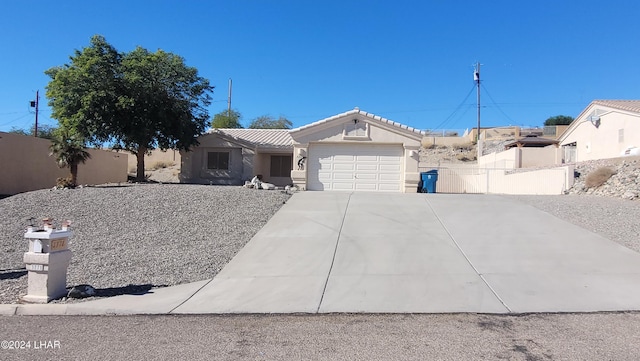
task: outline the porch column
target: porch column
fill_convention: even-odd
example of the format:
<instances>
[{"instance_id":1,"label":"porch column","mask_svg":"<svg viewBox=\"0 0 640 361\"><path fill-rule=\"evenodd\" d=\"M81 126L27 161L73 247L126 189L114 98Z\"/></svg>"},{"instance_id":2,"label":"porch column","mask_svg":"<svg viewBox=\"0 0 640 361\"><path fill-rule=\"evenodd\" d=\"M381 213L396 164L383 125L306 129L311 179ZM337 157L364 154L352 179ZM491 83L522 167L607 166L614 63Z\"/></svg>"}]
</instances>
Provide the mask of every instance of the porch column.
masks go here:
<instances>
[{"instance_id":1,"label":"porch column","mask_svg":"<svg viewBox=\"0 0 640 361\"><path fill-rule=\"evenodd\" d=\"M404 149L404 185L402 189L403 193L416 193L420 179L420 175L418 167L419 161L419 155L420 145L407 145L403 145Z\"/></svg>"},{"instance_id":2,"label":"porch column","mask_svg":"<svg viewBox=\"0 0 640 361\"><path fill-rule=\"evenodd\" d=\"M246 148L242 148L242 164L243 162L242 171L242 180L244 181L251 180L254 176L254 160L256 152L255 150Z\"/></svg>"},{"instance_id":3,"label":"porch column","mask_svg":"<svg viewBox=\"0 0 640 361\"><path fill-rule=\"evenodd\" d=\"M294 144L293 157L294 164L293 169L291 172L291 178L294 186L301 190L306 190L307 176L307 171L308 144Z\"/></svg>"}]
</instances>

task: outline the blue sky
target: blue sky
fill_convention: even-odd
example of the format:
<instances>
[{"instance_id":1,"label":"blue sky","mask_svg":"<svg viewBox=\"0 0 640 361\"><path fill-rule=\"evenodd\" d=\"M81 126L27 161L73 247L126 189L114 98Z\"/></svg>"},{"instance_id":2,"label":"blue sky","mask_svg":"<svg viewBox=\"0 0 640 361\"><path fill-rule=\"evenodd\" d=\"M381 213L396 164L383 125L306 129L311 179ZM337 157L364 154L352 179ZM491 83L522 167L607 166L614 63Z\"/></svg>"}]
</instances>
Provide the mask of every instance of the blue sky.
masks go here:
<instances>
[{"instance_id":1,"label":"blue sky","mask_svg":"<svg viewBox=\"0 0 640 361\"><path fill-rule=\"evenodd\" d=\"M28 106L40 89L40 123L55 125L44 92L49 79L43 72L48 68L67 63L74 50L87 46L92 35L101 34L120 51L129 51L138 45L153 51L159 48L182 56L216 87L210 111L212 115L227 108L228 79L233 78L232 107L242 112L244 125L260 115L286 116L297 126L357 108L421 129L462 129L476 127L476 97L473 79L473 63L481 62L482 126L520 125L540 126L547 117L561 114L576 116L594 99L640 99L640 20L640 2L636 0L596 1L592 0L482 1L452 1L437 0L409 1L304 0L150 1L44 1L1 0L0 5L0 131L33 126L34 117Z\"/></svg>"}]
</instances>

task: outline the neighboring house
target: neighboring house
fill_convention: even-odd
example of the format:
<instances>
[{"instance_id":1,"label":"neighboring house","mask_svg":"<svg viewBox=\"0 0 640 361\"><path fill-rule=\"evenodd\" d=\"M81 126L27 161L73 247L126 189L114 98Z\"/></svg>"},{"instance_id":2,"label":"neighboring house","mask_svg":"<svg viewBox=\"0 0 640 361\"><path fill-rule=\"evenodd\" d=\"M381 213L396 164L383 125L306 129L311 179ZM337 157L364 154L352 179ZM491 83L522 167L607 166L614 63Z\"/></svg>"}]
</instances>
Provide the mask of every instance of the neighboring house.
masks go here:
<instances>
[{"instance_id":1,"label":"neighboring house","mask_svg":"<svg viewBox=\"0 0 640 361\"><path fill-rule=\"evenodd\" d=\"M535 136L526 136L516 139L515 141L505 144L505 149L510 149L515 147L520 148L527 148L532 147L539 148L546 147L552 145L556 145L557 148L558 140L551 139Z\"/></svg>"},{"instance_id":2,"label":"neighboring house","mask_svg":"<svg viewBox=\"0 0 640 361\"><path fill-rule=\"evenodd\" d=\"M200 145L187 153L182 152L182 164L181 181L208 184L241 184L259 173L265 181L278 185L294 184L302 189L313 190L416 192L420 176L418 170L418 155L424 133L418 130L360 110L356 109L291 130L218 129L200 137Z\"/></svg>"},{"instance_id":3,"label":"neighboring house","mask_svg":"<svg viewBox=\"0 0 640 361\"><path fill-rule=\"evenodd\" d=\"M635 147L640 147L640 100L594 100L587 107L570 125L566 131L558 138L564 151L564 163L570 163L598 159L613 158L623 156L626 150Z\"/></svg>"}]
</instances>

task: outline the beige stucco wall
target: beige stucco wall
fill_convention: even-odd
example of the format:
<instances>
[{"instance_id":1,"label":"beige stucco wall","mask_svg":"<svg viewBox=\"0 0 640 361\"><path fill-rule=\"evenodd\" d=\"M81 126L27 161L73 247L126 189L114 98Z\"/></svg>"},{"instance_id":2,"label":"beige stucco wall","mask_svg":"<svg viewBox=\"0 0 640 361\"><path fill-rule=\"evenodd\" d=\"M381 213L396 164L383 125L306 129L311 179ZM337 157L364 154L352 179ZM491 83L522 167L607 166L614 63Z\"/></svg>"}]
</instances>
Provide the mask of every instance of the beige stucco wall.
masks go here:
<instances>
[{"instance_id":1,"label":"beige stucco wall","mask_svg":"<svg viewBox=\"0 0 640 361\"><path fill-rule=\"evenodd\" d=\"M0 164L3 170L0 175L0 194L13 194L40 189L50 188L56 185L57 178L67 177L70 171L66 168L62 169L58 167L54 157L50 156L50 141L45 139L9 133L0 132ZM84 164L80 164L78 168L78 184L97 184L127 182L127 154L117 153L105 150L88 149L91 156Z\"/></svg>"},{"instance_id":2,"label":"beige stucco wall","mask_svg":"<svg viewBox=\"0 0 640 361\"><path fill-rule=\"evenodd\" d=\"M556 132L555 136L551 137L545 135L546 138L558 139L569 127L569 125L556 125Z\"/></svg>"},{"instance_id":3,"label":"beige stucco wall","mask_svg":"<svg viewBox=\"0 0 640 361\"><path fill-rule=\"evenodd\" d=\"M576 160L580 162L590 160L620 157L625 148L632 146L640 147L640 116L637 114L610 109L602 107L603 114L599 114L600 120L600 124L598 128L587 118L591 113L588 109L578 118L573 122L577 124L563 134L561 138L561 145L566 145L576 142ZM623 128L624 136L624 140L619 142L619 130Z\"/></svg>"},{"instance_id":4,"label":"beige stucco wall","mask_svg":"<svg viewBox=\"0 0 640 361\"><path fill-rule=\"evenodd\" d=\"M540 148L536 147L526 147L520 148L516 147L500 152L496 152L483 156L478 159L478 166L482 168L495 168L504 169L527 168L536 167L557 165L561 164L562 156L562 150L554 145Z\"/></svg>"},{"instance_id":5,"label":"beige stucco wall","mask_svg":"<svg viewBox=\"0 0 640 361\"><path fill-rule=\"evenodd\" d=\"M294 164L300 156L309 157L309 144L318 143L383 144L395 144L402 145L404 149L403 176L403 192L416 192L419 180L418 163L418 152L421 146L422 135L415 133L409 133L397 127L371 118L363 114L351 114L315 126L291 133L294 143ZM367 135L362 137L353 137L345 136L345 127L353 123L354 119L361 124L367 124ZM301 189L306 189L307 175L307 167L300 172L296 167L292 172L292 182Z\"/></svg>"},{"instance_id":6,"label":"beige stucco wall","mask_svg":"<svg viewBox=\"0 0 640 361\"><path fill-rule=\"evenodd\" d=\"M421 142L422 146L427 147L435 145L451 146L456 145L470 144L473 142L467 137L442 137L424 136Z\"/></svg>"},{"instance_id":7,"label":"beige stucco wall","mask_svg":"<svg viewBox=\"0 0 640 361\"><path fill-rule=\"evenodd\" d=\"M255 157L256 161L254 163L253 175L262 175L264 183L265 182L271 183L277 186L282 186L291 185L292 181L291 177L274 177L270 175L271 165L271 155L292 155L292 151L288 150L290 151L278 152L258 153ZM292 157L291 169L295 169L294 168L295 157Z\"/></svg>"},{"instance_id":8,"label":"beige stucco wall","mask_svg":"<svg viewBox=\"0 0 640 361\"><path fill-rule=\"evenodd\" d=\"M198 138L200 145L188 152L180 151L181 167L179 178L181 182L189 183L212 184L229 184L240 185L246 180L252 177L251 171L253 164L253 152L243 149L241 145L228 141L219 137L214 134L207 134ZM211 170L207 169L207 152L229 152L229 170Z\"/></svg>"},{"instance_id":9,"label":"beige stucco wall","mask_svg":"<svg viewBox=\"0 0 640 361\"><path fill-rule=\"evenodd\" d=\"M520 136L520 127L505 127L495 128L481 129L481 133L483 134L483 139L487 140L516 138Z\"/></svg>"},{"instance_id":10,"label":"beige stucco wall","mask_svg":"<svg viewBox=\"0 0 640 361\"><path fill-rule=\"evenodd\" d=\"M519 156L518 148L513 148L500 152L496 152L488 154L478 158L477 163L479 167L484 168L496 168L509 169L518 168L519 164L518 154Z\"/></svg>"},{"instance_id":11,"label":"beige stucco wall","mask_svg":"<svg viewBox=\"0 0 640 361\"><path fill-rule=\"evenodd\" d=\"M562 150L554 145L540 148L536 147L524 147L519 149L520 153L520 168L526 168L556 165L561 164L562 156Z\"/></svg>"},{"instance_id":12,"label":"beige stucco wall","mask_svg":"<svg viewBox=\"0 0 640 361\"><path fill-rule=\"evenodd\" d=\"M438 177L436 188L436 193L478 193L501 194L542 195L560 195L573 184L573 168L568 166L524 172L516 172L499 169L468 167L438 167ZM433 169L425 166L422 171Z\"/></svg>"},{"instance_id":13,"label":"beige stucco wall","mask_svg":"<svg viewBox=\"0 0 640 361\"><path fill-rule=\"evenodd\" d=\"M411 139L392 126L369 120L365 117L361 115L353 115L311 128L300 131L298 134L294 133L292 135L296 143L323 142L349 142L364 143L368 142L401 144L408 143L419 146L422 139L422 135L415 133L417 139ZM343 136L345 125L351 123L353 118L357 118L361 121L365 122L369 124L369 137L366 139L356 139L352 138L346 139Z\"/></svg>"},{"instance_id":14,"label":"beige stucco wall","mask_svg":"<svg viewBox=\"0 0 640 361\"><path fill-rule=\"evenodd\" d=\"M488 140L507 139L516 138L520 136L520 127L516 126L506 126L508 127L484 128L480 128L480 133L483 139ZM469 130L469 133L466 137L468 141L476 141L477 128L473 128Z\"/></svg>"},{"instance_id":15,"label":"beige stucco wall","mask_svg":"<svg viewBox=\"0 0 640 361\"><path fill-rule=\"evenodd\" d=\"M573 171L566 167L560 167L556 168L509 174L505 171L493 170L487 170L488 174L487 193L494 194L535 195L558 195L563 194L565 190L569 188L568 178L573 176Z\"/></svg>"}]
</instances>

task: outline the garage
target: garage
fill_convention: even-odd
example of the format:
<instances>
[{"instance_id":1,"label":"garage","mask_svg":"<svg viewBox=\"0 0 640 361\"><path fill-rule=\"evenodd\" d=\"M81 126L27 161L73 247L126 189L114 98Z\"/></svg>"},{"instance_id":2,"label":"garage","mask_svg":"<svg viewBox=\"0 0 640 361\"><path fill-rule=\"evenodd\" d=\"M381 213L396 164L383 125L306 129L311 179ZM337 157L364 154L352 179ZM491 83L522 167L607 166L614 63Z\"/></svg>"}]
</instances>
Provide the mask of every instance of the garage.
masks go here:
<instances>
[{"instance_id":1,"label":"garage","mask_svg":"<svg viewBox=\"0 0 640 361\"><path fill-rule=\"evenodd\" d=\"M355 108L349 111L329 117L289 131L293 144L294 169L290 172L293 185L302 190L325 191L335 191L392 192L415 193L420 179L418 168L420 145L425 132Z\"/></svg>"},{"instance_id":2,"label":"garage","mask_svg":"<svg viewBox=\"0 0 640 361\"><path fill-rule=\"evenodd\" d=\"M402 192L402 160L404 156L404 150L402 145L374 144L313 144L309 146L308 169L308 182L307 189L312 190L337 191L365 191Z\"/></svg>"}]
</instances>

